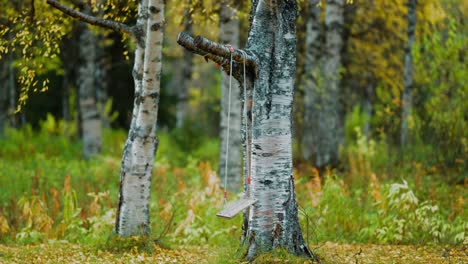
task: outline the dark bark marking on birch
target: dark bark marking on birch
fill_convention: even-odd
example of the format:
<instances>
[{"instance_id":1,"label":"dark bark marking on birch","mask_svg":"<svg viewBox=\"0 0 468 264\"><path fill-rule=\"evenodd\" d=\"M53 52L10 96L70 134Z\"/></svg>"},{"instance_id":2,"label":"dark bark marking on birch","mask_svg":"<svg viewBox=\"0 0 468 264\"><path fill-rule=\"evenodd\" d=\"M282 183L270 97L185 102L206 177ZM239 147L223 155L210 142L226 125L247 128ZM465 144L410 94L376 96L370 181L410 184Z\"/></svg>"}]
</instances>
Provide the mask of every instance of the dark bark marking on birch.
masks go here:
<instances>
[{"instance_id":1,"label":"dark bark marking on birch","mask_svg":"<svg viewBox=\"0 0 468 264\"><path fill-rule=\"evenodd\" d=\"M150 12L154 14L156 14L162 11L161 10L161 9L154 6L150 6L149 9Z\"/></svg>"},{"instance_id":2,"label":"dark bark marking on birch","mask_svg":"<svg viewBox=\"0 0 468 264\"><path fill-rule=\"evenodd\" d=\"M155 24L151 25L151 29L152 31L156 31L160 30L163 26L163 24L161 23L153 23Z\"/></svg>"}]
</instances>

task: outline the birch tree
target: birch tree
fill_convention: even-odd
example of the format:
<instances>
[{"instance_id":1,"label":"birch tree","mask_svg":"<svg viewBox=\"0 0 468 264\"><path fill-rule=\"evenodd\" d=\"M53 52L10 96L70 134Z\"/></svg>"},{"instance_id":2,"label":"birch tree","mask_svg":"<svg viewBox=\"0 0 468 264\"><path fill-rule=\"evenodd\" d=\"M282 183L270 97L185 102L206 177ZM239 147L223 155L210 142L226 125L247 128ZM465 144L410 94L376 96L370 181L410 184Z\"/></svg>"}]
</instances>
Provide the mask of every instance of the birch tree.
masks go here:
<instances>
[{"instance_id":1,"label":"birch tree","mask_svg":"<svg viewBox=\"0 0 468 264\"><path fill-rule=\"evenodd\" d=\"M296 54L296 27L297 3L293 0L252 0L251 25L246 45L243 50L230 48L199 36L194 38L182 32L178 37L178 43L189 50L221 65L227 73L230 69L230 58L234 59L233 74L239 83L243 83L242 67L245 61L247 69L246 87L252 103L251 109L249 101L245 105L251 112L247 134L251 134L251 196L258 202L250 207L247 218L243 225L245 236L243 241L247 248L247 259L252 260L257 254L277 248L284 248L296 255L312 257L312 254L304 240L298 218L298 212L294 186L292 159L292 115Z\"/></svg>"},{"instance_id":2,"label":"birch tree","mask_svg":"<svg viewBox=\"0 0 468 264\"><path fill-rule=\"evenodd\" d=\"M189 112L189 94L190 84L192 73L192 64L193 54L189 52L184 50L182 59L181 64L181 73L180 84L179 84L177 97L178 99L177 103L176 116L176 127L181 128ZM192 33L192 0L188 0L184 12L183 25L184 31Z\"/></svg>"},{"instance_id":3,"label":"birch tree","mask_svg":"<svg viewBox=\"0 0 468 264\"><path fill-rule=\"evenodd\" d=\"M98 110L96 97L97 93L96 87L98 82L96 74L97 69L96 60L96 52L97 38L93 33L86 25L81 25L82 29L79 38L79 55L82 59L77 80L78 82L78 90L79 104L81 123L83 146L83 157L87 159L100 152L102 143L102 124L100 111ZM86 11L86 13L90 13L90 8L88 7Z\"/></svg>"},{"instance_id":4,"label":"birch tree","mask_svg":"<svg viewBox=\"0 0 468 264\"><path fill-rule=\"evenodd\" d=\"M323 48L322 43L322 28L320 19L321 13L321 9L320 0L309 0L308 12L309 12L306 24L306 51L305 74L304 105L303 140L303 157L307 160L315 159L318 153L316 152L319 150L318 145L321 144L320 139L318 125L320 122L321 103L320 98L321 91L320 87L323 80L320 78L321 74L321 53Z\"/></svg>"},{"instance_id":5,"label":"birch tree","mask_svg":"<svg viewBox=\"0 0 468 264\"><path fill-rule=\"evenodd\" d=\"M343 13L345 0L331 0L327 2L325 14L325 26L326 30L325 41L325 57L323 63L324 80L323 85L323 92L320 93L321 106L320 107L320 120L317 129L318 136L320 137L316 146L315 165L318 167L323 167L329 165L335 165L339 160L339 146L343 140L343 128L340 113L341 108L340 101L340 71L342 66L341 51L343 47L343 24L344 18Z\"/></svg>"},{"instance_id":6,"label":"birch tree","mask_svg":"<svg viewBox=\"0 0 468 264\"><path fill-rule=\"evenodd\" d=\"M228 117L229 89L229 75L222 71L221 98L220 139L219 174L221 178L226 174L229 189L234 192L239 190L241 186L241 130L241 102L239 99L241 95L238 80L232 80L232 90L230 106L229 129L229 143L227 140ZM233 1L225 0L221 2L220 11L220 42L225 45L229 44L235 47L239 47L239 21L233 7ZM226 161L228 165L226 172Z\"/></svg>"},{"instance_id":7,"label":"birch tree","mask_svg":"<svg viewBox=\"0 0 468 264\"><path fill-rule=\"evenodd\" d=\"M404 61L403 90L401 98L402 108L401 124L400 137L400 141L401 147L405 147L408 142L409 127L409 123L410 114L412 106L412 96L413 74L413 62L412 49L415 38L416 16L416 0L408 0L408 13L407 17L408 21L407 38Z\"/></svg>"},{"instance_id":8,"label":"birch tree","mask_svg":"<svg viewBox=\"0 0 468 264\"><path fill-rule=\"evenodd\" d=\"M321 11L320 0L309 0L309 17L307 22L306 55L306 74L304 108L303 155L306 160L313 160L315 166L319 168L336 165L339 160L339 146L343 140L343 132L342 119L340 115L341 106L340 101L340 71L342 66L341 55L341 51L343 47L343 26L344 16L343 12L345 0L333 0L327 1L325 12L325 32L322 32L320 19ZM322 46L322 37L326 42Z\"/></svg>"},{"instance_id":9,"label":"birch tree","mask_svg":"<svg viewBox=\"0 0 468 264\"><path fill-rule=\"evenodd\" d=\"M138 16L136 25L131 26L118 22L95 17L77 11L61 4L55 0L47 0L47 3L68 15L93 25L124 32L133 37L136 42L135 59L133 74L135 86L135 98L131 124L123 152L120 182L119 200L115 227L115 231L119 236L146 235L150 233L149 205L151 180L151 176L157 145L156 131L157 115L160 92L161 66L164 17L164 0L141 0L138 4Z\"/></svg>"}]
</instances>

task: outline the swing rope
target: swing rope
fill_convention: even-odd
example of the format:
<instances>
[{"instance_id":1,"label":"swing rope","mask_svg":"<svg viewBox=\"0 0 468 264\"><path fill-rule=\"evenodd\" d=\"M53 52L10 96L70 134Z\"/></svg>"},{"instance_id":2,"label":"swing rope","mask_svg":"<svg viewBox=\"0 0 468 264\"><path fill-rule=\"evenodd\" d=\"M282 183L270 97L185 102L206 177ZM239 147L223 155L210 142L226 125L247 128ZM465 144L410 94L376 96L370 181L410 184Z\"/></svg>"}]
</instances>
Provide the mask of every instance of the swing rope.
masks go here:
<instances>
[{"instance_id":1,"label":"swing rope","mask_svg":"<svg viewBox=\"0 0 468 264\"><path fill-rule=\"evenodd\" d=\"M229 77L228 100L228 111L226 139L226 156L225 160L224 183L224 202L226 205L227 199L227 177L229 158L229 150L230 128L231 104L232 82L233 55L234 49L231 45L227 45L229 49L230 53L230 68ZM242 54L243 58L243 71L244 105L245 126L246 136L246 145L247 149L246 153L247 157L246 156L247 178L247 195L249 195L250 191L251 176L250 175L251 166L250 165L250 147L248 135L247 108L248 103L248 99L246 85L246 65L245 61L247 57L247 53L243 50L240 50Z\"/></svg>"},{"instance_id":2,"label":"swing rope","mask_svg":"<svg viewBox=\"0 0 468 264\"><path fill-rule=\"evenodd\" d=\"M232 79L232 74L233 56L234 48L230 45L228 45L228 46L230 53L230 67L229 78L228 99L228 115L227 122L226 151L225 165L224 176L224 203L228 202L227 201L227 177L229 158L229 149L230 129L230 125L231 105L231 101Z\"/></svg>"}]
</instances>

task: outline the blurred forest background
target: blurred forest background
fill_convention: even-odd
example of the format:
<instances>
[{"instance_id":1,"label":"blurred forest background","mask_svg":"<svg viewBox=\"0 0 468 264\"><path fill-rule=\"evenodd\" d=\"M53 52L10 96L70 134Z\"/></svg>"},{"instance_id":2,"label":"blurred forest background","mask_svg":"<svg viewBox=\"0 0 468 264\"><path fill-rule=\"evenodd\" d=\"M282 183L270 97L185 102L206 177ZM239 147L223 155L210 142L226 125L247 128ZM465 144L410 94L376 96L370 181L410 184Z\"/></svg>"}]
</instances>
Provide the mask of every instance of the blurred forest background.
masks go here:
<instances>
[{"instance_id":1,"label":"blurred forest background","mask_svg":"<svg viewBox=\"0 0 468 264\"><path fill-rule=\"evenodd\" d=\"M409 9L408 0L349 1L343 7L343 25L338 31L339 46L328 45L334 25L327 24L326 1L303 1L299 1L297 70L293 130L295 176L301 223L306 237L311 244L318 245L327 242L464 246L468 244L467 200L468 177L468 2L461 0L417 0L413 35L409 29ZM89 26L64 16L42 1L0 0L0 243L23 244L64 241L95 245L107 241L114 222L121 156L132 113L134 84L132 74L134 44L120 33ZM209 245L222 247L229 255L229 247L236 247L240 233L240 218L234 221L221 221L214 217L222 202L218 166L224 164L224 149L219 149L225 133L225 94L221 69L199 56L192 56L176 43L178 33L183 30L242 48L249 25L250 1L166 1L163 58L163 71L158 121L159 146L154 167L151 205L152 229L158 240L177 245ZM132 24L136 18L136 1L92 0L90 7L79 0L61 1L98 16ZM332 84L328 83L326 64L337 59L339 66ZM91 118L99 123L91 132L84 129ZM239 156L229 167L241 173ZM240 190L239 174L231 189Z\"/></svg>"}]
</instances>

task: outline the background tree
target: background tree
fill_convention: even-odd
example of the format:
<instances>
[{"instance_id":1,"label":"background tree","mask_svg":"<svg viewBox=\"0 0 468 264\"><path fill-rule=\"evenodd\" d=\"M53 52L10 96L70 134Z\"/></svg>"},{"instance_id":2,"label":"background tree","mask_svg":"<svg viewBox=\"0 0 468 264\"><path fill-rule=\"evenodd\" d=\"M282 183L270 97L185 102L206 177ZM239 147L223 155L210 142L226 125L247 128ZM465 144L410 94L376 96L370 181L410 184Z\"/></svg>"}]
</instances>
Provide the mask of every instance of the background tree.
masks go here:
<instances>
[{"instance_id":1,"label":"background tree","mask_svg":"<svg viewBox=\"0 0 468 264\"><path fill-rule=\"evenodd\" d=\"M412 50L414 43L415 39L416 23L416 0L408 0L408 14L407 45L406 43L404 62L404 71L403 78L404 82L401 102L402 102L401 130L400 135L400 141L401 147L405 147L408 142L409 133L408 128L408 124L412 107L412 96L413 74L413 59Z\"/></svg>"},{"instance_id":2,"label":"background tree","mask_svg":"<svg viewBox=\"0 0 468 264\"><path fill-rule=\"evenodd\" d=\"M184 122L188 117L190 111L189 107L190 83L192 75L192 59L193 55L189 52L184 50L183 55L181 61L180 81L177 94L178 100L177 104L176 117L176 127L181 128ZM185 32L192 32L192 18L193 8L192 0L188 0L185 7L182 22L183 27Z\"/></svg>"},{"instance_id":3,"label":"background tree","mask_svg":"<svg viewBox=\"0 0 468 264\"><path fill-rule=\"evenodd\" d=\"M239 190L241 186L241 147L242 143L241 138L241 90L238 82L233 78L231 82L232 88L231 95L229 95L230 78L227 72L221 72L222 78L221 89L220 134L219 176L223 178L226 172L227 181L229 189L234 192ZM226 1L221 2L219 19L220 21L220 43L226 45L231 45L234 47L239 47L239 23L234 6L234 1ZM229 125L229 146L227 146L227 136L228 120L230 120ZM228 108L229 98L231 98L230 107L230 116L228 119ZM228 170L226 171L226 163L228 163ZM229 148L229 154L227 151Z\"/></svg>"},{"instance_id":4,"label":"background tree","mask_svg":"<svg viewBox=\"0 0 468 264\"><path fill-rule=\"evenodd\" d=\"M79 48L79 55L81 59L80 69L78 71L78 76L77 81L81 126L81 132L83 140L83 155L85 159L89 159L92 156L100 152L102 143L102 125L101 114L98 109L97 100L97 90L98 82L103 81L97 79L96 72L98 71L97 58L97 38L92 31L85 24L80 25ZM85 7L84 13L91 14L91 7Z\"/></svg>"},{"instance_id":5,"label":"background tree","mask_svg":"<svg viewBox=\"0 0 468 264\"><path fill-rule=\"evenodd\" d=\"M164 11L164 2L160 0L143 0L138 5L138 18L136 26L130 27L122 23L98 18L75 11L53 0L49 0L46 2L66 14L91 24L124 32L135 38L136 42L135 61L133 73L135 84L135 100L131 125L123 153L120 184L119 201L115 229L119 236L146 235L150 233L149 218L149 204L151 180L151 175L155 154L157 149L156 126L160 87L162 50Z\"/></svg>"},{"instance_id":6,"label":"background tree","mask_svg":"<svg viewBox=\"0 0 468 264\"><path fill-rule=\"evenodd\" d=\"M321 9L320 0L310 0L308 3L308 14L306 24L306 59L305 66L304 99L304 114L303 121L302 144L303 156L305 160L315 159L318 151L321 138L319 129L321 106L320 94L324 91L322 87L323 81L321 76L322 68L321 55L323 48L323 29L321 19Z\"/></svg>"},{"instance_id":7,"label":"background tree","mask_svg":"<svg viewBox=\"0 0 468 264\"><path fill-rule=\"evenodd\" d=\"M7 72L9 72L9 67L8 63L5 62L8 62L4 60L0 62L0 73L1 71L0 80L0 137L3 136L4 129L8 119L7 120L8 114L7 116L8 110L8 77Z\"/></svg>"}]
</instances>

